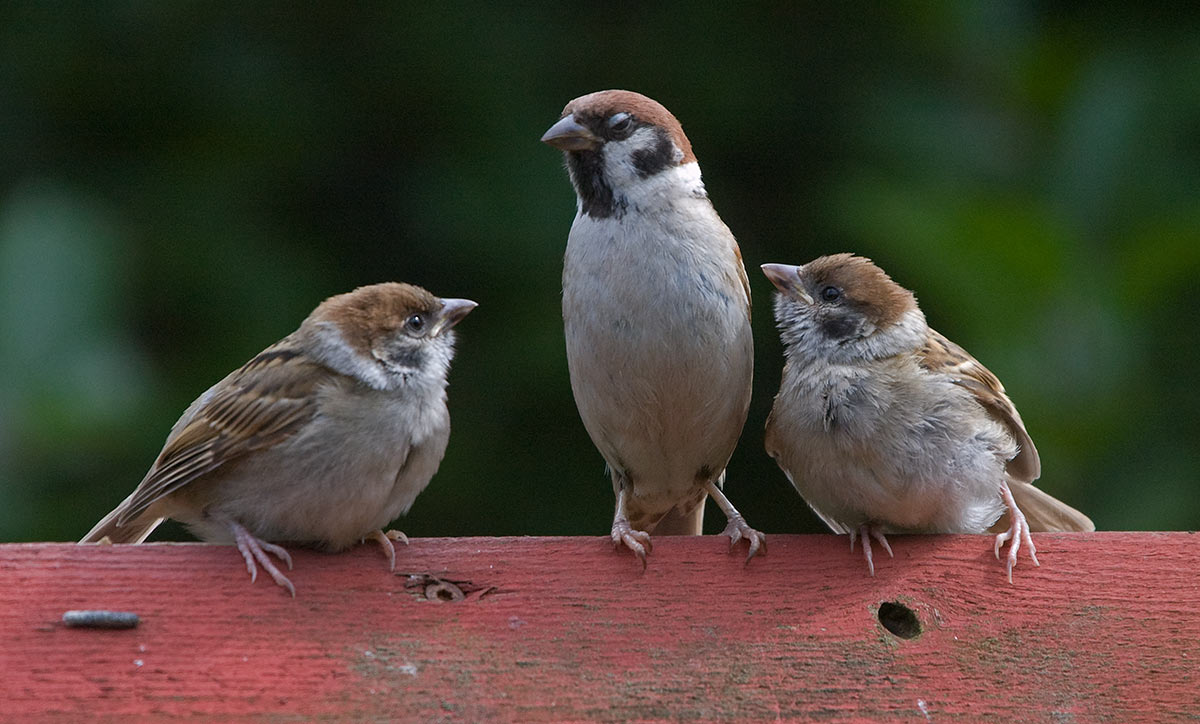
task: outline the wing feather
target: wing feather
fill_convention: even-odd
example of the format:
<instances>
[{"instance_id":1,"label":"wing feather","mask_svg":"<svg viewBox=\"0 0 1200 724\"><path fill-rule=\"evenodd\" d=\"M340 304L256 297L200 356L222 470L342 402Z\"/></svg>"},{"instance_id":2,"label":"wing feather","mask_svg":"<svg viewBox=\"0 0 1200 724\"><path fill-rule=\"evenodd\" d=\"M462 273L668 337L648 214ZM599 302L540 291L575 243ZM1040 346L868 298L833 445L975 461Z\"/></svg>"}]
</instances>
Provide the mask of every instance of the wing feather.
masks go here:
<instances>
[{"instance_id":1,"label":"wing feather","mask_svg":"<svg viewBox=\"0 0 1200 724\"><path fill-rule=\"evenodd\" d=\"M931 371L949 375L955 383L968 390L986 411L1009 430L1018 446L1019 452L1006 466L1007 473L1016 480L1028 483L1038 478L1041 472L1040 458L1036 448L1020 416L997 377L962 348L939 333L930 328L928 342L919 353L920 362L923 367Z\"/></svg>"},{"instance_id":2,"label":"wing feather","mask_svg":"<svg viewBox=\"0 0 1200 724\"><path fill-rule=\"evenodd\" d=\"M263 352L219 383L190 409L176 426L153 466L130 498L117 520L118 526L136 518L155 502L230 461L254 451L272 447L292 436L315 416L317 409L315 387L336 374L285 346L285 340Z\"/></svg>"},{"instance_id":3,"label":"wing feather","mask_svg":"<svg viewBox=\"0 0 1200 724\"><path fill-rule=\"evenodd\" d=\"M747 314L747 319L752 319L752 304L750 282L744 264L742 255L739 246L734 241L734 251L736 259L735 265L738 273L740 283L745 295L745 302Z\"/></svg>"}]
</instances>

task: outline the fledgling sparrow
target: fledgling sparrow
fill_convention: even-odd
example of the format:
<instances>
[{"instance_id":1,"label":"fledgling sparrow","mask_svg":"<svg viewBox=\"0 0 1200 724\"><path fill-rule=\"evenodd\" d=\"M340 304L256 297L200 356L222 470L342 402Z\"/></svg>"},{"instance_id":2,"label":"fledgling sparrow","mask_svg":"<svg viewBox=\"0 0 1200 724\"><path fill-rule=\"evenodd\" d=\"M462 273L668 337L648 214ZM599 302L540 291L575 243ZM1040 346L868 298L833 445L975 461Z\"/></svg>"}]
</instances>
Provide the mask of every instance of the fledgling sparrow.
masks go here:
<instances>
[{"instance_id":1,"label":"fledgling sparrow","mask_svg":"<svg viewBox=\"0 0 1200 724\"><path fill-rule=\"evenodd\" d=\"M418 286L384 282L326 299L290 334L223 379L192 403L173 427L158 458L134 492L90 531L81 542L141 543L166 517L181 521L202 540L236 544L254 581L258 564L294 596L294 586L267 555L273 554L292 568L286 549L268 541L291 542L337 551L369 537L380 542L393 570L396 557L390 536L380 528L406 512L440 466L451 429L445 394L454 341L452 327L477 305L466 299L439 299Z\"/></svg>"},{"instance_id":2,"label":"fledgling sparrow","mask_svg":"<svg viewBox=\"0 0 1200 724\"><path fill-rule=\"evenodd\" d=\"M750 290L737 242L710 203L692 147L675 117L658 102L631 91L607 90L573 99L540 140L562 150L577 197L577 212L568 238L563 272L563 314L571 385L584 426L608 465L617 501L611 534L615 545L628 546L645 565L650 533L700 535L705 501L710 494L727 516L731 546L745 536L749 546L747 561L765 546L765 536L749 526L722 492L725 470L746 419L751 392L753 351L750 321Z\"/></svg>"},{"instance_id":3,"label":"fledgling sparrow","mask_svg":"<svg viewBox=\"0 0 1200 724\"><path fill-rule=\"evenodd\" d=\"M960 347L929 327L914 297L867 258L837 253L800 266L765 264L762 270L778 289L774 311L787 356L781 386L766 425L766 448L811 507L835 532L861 537L869 571L874 575L870 539L875 538L891 554L884 533L979 533L1001 530L994 541L997 558L1004 543L1011 540L1006 562L1009 582L1022 543L1038 565L1030 531L1091 531L1095 526L1085 515L1031 485L1040 474L1040 457L1018 413L996 377ZM996 524L1006 512L1010 521L1006 529Z\"/></svg>"}]
</instances>

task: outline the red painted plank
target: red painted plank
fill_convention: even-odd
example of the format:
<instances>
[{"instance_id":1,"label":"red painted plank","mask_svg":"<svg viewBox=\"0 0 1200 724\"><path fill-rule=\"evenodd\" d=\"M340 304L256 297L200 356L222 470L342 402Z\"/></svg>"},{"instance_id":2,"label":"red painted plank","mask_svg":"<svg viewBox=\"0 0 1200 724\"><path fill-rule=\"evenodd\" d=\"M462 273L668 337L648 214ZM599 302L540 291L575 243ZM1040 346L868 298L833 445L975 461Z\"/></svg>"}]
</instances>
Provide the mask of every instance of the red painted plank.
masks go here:
<instances>
[{"instance_id":1,"label":"red painted plank","mask_svg":"<svg viewBox=\"0 0 1200 724\"><path fill-rule=\"evenodd\" d=\"M718 537L657 539L647 570L600 538L500 538L416 539L398 555L398 570L472 582L461 602L433 603L387 570L374 545L339 555L295 552L295 601L265 579L251 586L234 548L189 543L103 547L62 544L0 545L0 665L4 689L0 720L108 720L136 715L193 719L472 721L1048 721L1195 721L1200 714L1200 623L1194 535L1185 533L1103 533L1082 535L1036 535L1041 569L1022 558L1010 587L984 536L894 537L895 559L883 559L873 580L843 536L771 536L769 555L746 566ZM58 623L68 608L136 611L142 622L136 630L78 630ZM879 605L897 600L917 613L924 632L906 641L885 630L876 619Z\"/></svg>"}]
</instances>

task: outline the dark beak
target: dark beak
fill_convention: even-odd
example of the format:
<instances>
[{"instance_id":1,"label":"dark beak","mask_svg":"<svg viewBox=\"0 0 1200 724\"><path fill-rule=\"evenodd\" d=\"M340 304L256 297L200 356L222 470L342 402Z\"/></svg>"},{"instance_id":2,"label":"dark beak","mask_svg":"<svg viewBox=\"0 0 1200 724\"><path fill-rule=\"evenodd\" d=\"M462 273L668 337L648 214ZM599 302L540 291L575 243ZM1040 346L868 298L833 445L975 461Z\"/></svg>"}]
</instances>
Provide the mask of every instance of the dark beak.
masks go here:
<instances>
[{"instance_id":1,"label":"dark beak","mask_svg":"<svg viewBox=\"0 0 1200 724\"><path fill-rule=\"evenodd\" d=\"M564 151L596 150L601 146L602 140L586 128L577 122L573 114L565 116L549 128L541 138L541 141Z\"/></svg>"}]
</instances>

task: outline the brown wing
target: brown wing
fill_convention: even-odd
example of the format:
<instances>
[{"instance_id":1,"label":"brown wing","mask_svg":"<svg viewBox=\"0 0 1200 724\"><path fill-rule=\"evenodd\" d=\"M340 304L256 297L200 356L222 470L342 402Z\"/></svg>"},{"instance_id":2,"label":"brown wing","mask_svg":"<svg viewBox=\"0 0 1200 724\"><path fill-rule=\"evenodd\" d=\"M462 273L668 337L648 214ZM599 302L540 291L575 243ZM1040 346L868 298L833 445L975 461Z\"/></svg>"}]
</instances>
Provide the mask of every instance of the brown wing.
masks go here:
<instances>
[{"instance_id":1,"label":"brown wing","mask_svg":"<svg viewBox=\"0 0 1200 724\"><path fill-rule=\"evenodd\" d=\"M970 391L982 407L1008 429L1019 447L1018 455L1007 463L1006 470L1016 481L1031 482L1039 477L1041 472L1039 455L1017 411L997 377L962 348L931 328L926 344L919 354L922 366L928 370L950 375L956 383Z\"/></svg>"},{"instance_id":2,"label":"brown wing","mask_svg":"<svg viewBox=\"0 0 1200 724\"><path fill-rule=\"evenodd\" d=\"M736 265L741 285L745 294L745 301L748 319L752 319L752 309L751 290L748 276L744 264L741 252L739 247L734 241L734 251L736 258Z\"/></svg>"},{"instance_id":3,"label":"brown wing","mask_svg":"<svg viewBox=\"0 0 1200 724\"><path fill-rule=\"evenodd\" d=\"M223 380L192 406L173 430L164 448L118 518L117 526L133 520L154 502L233 459L275 445L296 433L316 412L315 387L332 374L326 367L302 359L301 353L287 348L285 340L269 348Z\"/></svg>"}]
</instances>

